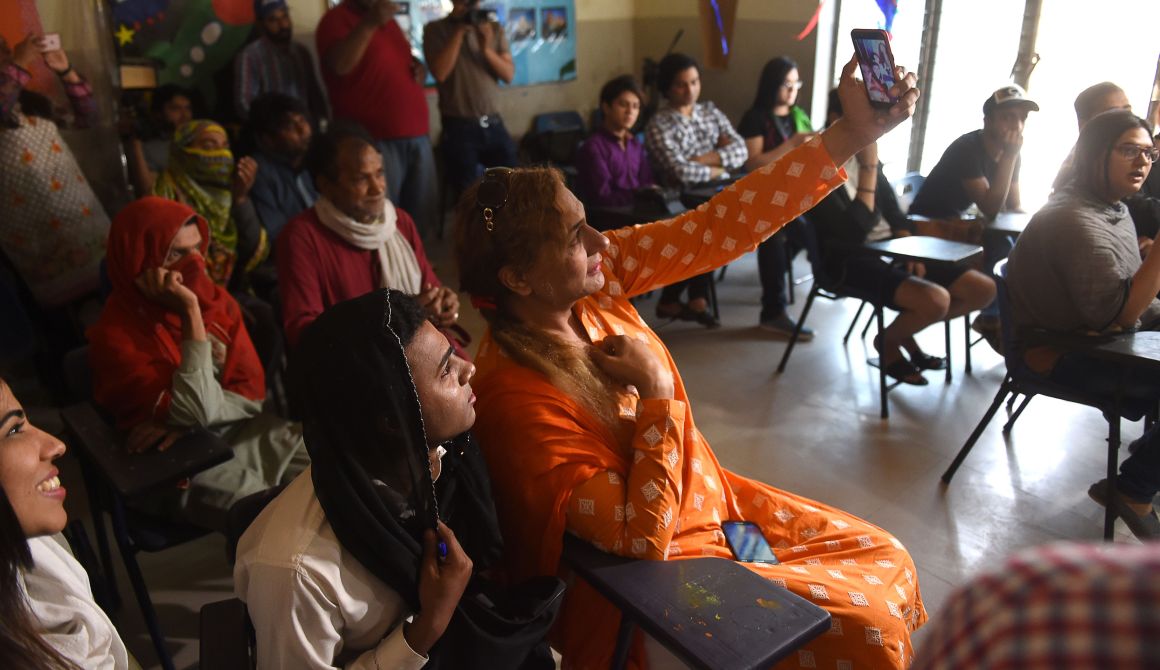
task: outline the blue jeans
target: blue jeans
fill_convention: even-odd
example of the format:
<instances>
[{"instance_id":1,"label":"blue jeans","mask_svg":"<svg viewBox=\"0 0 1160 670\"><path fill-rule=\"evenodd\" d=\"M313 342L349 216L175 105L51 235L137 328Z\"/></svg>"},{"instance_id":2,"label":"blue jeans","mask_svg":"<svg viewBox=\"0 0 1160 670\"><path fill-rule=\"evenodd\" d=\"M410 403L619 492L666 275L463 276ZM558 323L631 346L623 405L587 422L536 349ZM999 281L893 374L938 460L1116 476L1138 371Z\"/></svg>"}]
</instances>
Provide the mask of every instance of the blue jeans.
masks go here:
<instances>
[{"instance_id":1,"label":"blue jeans","mask_svg":"<svg viewBox=\"0 0 1160 670\"><path fill-rule=\"evenodd\" d=\"M481 124L479 119L473 118L443 117L443 135L442 142L447 184L460 193L483 174L485 167L504 166L515 167L518 161L515 145L499 116L489 116L486 128Z\"/></svg>"},{"instance_id":2,"label":"blue jeans","mask_svg":"<svg viewBox=\"0 0 1160 670\"><path fill-rule=\"evenodd\" d=\"M414 220L421 235L425 237L441 228L441 216L438 197L438 185L433 152L429 138L425 136L384 140L380 140L379 145L390 198L394 204L407 212Z\"/></svg>"},{"instance_id":3,"label":"blue jeans","mask_svg":"<svg viewBox=\"0 0 1160 670\"><path fill-rule=\"evenodd\" d=\"M1153 408L1160 399L1160 373L1137 369L1130 370L1125 377L1122 369L1106 362L1078 353L1062 356L1049 375L1053 381L1092 393L1111 397L1122 388L1124 404ZM1135 451L1120 466L1117 488L1125 497L1137 502L1149 502L1160 490L1160 422L1142 435Z\"/></svg>"}]
</instances>

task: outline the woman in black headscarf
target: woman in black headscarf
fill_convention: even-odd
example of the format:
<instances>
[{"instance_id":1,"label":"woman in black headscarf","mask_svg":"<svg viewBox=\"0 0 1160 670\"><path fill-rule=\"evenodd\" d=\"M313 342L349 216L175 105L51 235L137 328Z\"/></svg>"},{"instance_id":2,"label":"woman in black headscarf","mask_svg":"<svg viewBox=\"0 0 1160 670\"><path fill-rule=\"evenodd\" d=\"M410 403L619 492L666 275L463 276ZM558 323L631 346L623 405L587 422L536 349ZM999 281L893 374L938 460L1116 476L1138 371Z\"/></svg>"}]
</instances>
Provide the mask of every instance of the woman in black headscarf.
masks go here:
<instances>
[{"instance_id":1,"label":"woman in black headscarf","mask_svg":"<svg viewBox=\"0 0 1160 670\"><path fill-rule=\"evenodd\" d=\"M257 635L258 667L364 668L471 667L487 654L511 654L502 665L523 668L533 643L513 648L512 639L540 641L552 618L550 605L529 626L518 622L511 628L492 628L488 606L508 600L477 573L499 557L502 547L486 470L468 431L474 422L473 364L455 356L446 339L427 321L413 298L386 289L332 307L304 332L296 354L291 383L304 412L304 437L313 462L256 520L240 541L235 572L236 592L247 602Z\"/></svg>"}]
</instances>

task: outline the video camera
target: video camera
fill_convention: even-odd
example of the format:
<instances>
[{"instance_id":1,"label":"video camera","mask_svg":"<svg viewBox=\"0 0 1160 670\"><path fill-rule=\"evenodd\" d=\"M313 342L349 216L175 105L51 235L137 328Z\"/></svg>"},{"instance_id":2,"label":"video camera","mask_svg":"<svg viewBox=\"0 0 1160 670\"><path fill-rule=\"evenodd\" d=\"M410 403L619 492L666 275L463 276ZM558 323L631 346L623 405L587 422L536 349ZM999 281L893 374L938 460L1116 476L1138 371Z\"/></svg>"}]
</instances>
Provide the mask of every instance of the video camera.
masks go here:
<instances>
[{"instance_id":1,"label":"video camera","mask_svg":"<svg viewBox=\"0 0 1160 670\"><path fill-rule=\"evenodd\" d=\"M470 8L461 19L465 23L475 26L488 22L498 22L498 15L495 10L479 8L479 0L475 0L469 3Z\"/></svg>"}]
</instances>

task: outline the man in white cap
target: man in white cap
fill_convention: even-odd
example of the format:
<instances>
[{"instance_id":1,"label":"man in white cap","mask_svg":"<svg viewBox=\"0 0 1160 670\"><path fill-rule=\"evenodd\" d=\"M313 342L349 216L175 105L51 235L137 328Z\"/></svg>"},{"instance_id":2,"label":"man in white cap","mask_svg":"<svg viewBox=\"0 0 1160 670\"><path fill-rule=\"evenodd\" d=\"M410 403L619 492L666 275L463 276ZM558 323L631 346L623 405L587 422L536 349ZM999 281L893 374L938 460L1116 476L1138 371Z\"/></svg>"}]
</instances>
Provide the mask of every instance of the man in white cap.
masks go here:
<instances>
[{"instance_id":1,"label":"man in white cap","mask_svg":"<svg viewBox=\"0 0 1160 670\"><path fill-rule=\"evenodd\" d=\"M966 213L973 203L984 217L992 218L1002 211L1021 211L1018 177L1024 125L1030 111L1038 111L1039 107L1018 85L1010 84L1000 88L988 97L983 105L984 121L983 128L962 135L949 146L924 182L909 209L909 213L934 218L957 218ZM1000 331L997 303L992 302L972 324L973 329L983 335L994 349L1000 350ZM1007 256L1014 242L1010 236L990 234L984 237L984 267L988 269Z\"/></svg>"},{"instance_id":2,"label":"man in white cap","mask_svg":"<svg viewBox=\"0 0 1160 670\"><path fill-rule=\"evenodd\" d=\"M950 145L930 173L911 205L909 213L932 217L956 217L964 213L974 204L984 216L993 217L1000 211L1020 210L1018 177L1024 125L1030 111L1038 111L1039 107L1018 85L1010 84L995 91L983 104L984 127L961 136Z\"/></svg>"}]
</instances>

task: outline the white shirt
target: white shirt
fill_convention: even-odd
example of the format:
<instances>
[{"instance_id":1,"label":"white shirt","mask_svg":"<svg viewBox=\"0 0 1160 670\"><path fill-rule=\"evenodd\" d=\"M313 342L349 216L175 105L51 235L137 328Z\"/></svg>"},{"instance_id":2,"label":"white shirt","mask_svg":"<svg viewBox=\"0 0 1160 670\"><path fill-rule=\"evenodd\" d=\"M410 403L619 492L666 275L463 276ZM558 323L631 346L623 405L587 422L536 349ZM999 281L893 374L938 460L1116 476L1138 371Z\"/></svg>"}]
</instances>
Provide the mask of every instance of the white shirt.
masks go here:
<instances>
[{"instance_id":1,"label":"white shirt","mask_svg":"<svg viewBox=\"0 0 1160 670\"><path fill-rule=\"evenodd\" d=\"M94 601L86 572L71 554L62 535L35 537L28 540L34 565L32 569L19 573L32 613L43 628L42 639L66 659L82 669L123 670L129 668L129 657L125 646L110 619Z\"/></svg>"},{"instance_id":2,"label":"white shirt","mask_svg":"<svg viewBox=\"0 0 1160 670\"><path fill-rule=\"evenodd\" d=\"M258 668L333 668L380 670L409 670L421 668L428 660L411 649L404 638L402 623L411 614L400 596L370 572L340 545L315 495L310 468L306 469L262 512L240 539L234 574L236 595L246 603L256 632Z\"/></svg>"}]
</instances>

